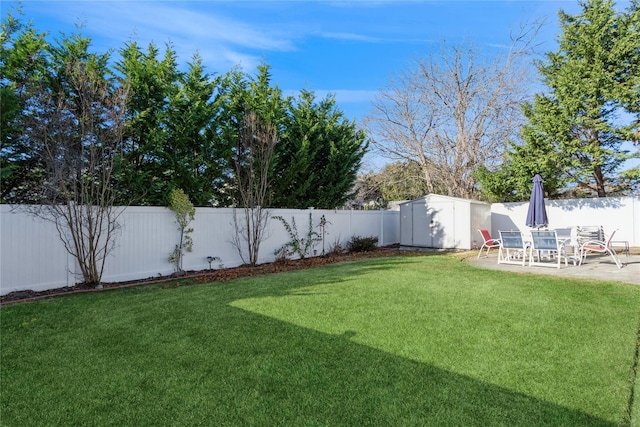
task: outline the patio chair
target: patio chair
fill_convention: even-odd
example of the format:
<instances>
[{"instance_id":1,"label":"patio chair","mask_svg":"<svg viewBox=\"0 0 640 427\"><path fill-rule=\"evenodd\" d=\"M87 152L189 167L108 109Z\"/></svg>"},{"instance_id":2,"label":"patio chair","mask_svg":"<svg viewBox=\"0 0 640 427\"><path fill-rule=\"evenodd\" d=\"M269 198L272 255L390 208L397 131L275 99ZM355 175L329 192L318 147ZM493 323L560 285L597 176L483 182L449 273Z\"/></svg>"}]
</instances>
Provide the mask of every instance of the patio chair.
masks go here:
<instances>
[{"instance_id":1,"label":"patio chair","mask_svg":"<svg viewBox=\"0 0 640 427\"><path fill-rule=\"evenodd\" d=\"M498 264L519 264L523 266L526 266L527 250L527 246L523 239L521 231L499 231L501 244L500 244L498 256Z\"/></svg>"},{"instance_id":2,"label":"patio chair","mask_svg":"<svg viewBox=\"0 0 640 427\"><path fill-rule=\"evenodd\" d=\"M501 243L499 239L493 239L487 229L478 229L478 231L481 235L483 239L483 243L480 249L478 255L479 259L484 248L486 248L486 252L485 256L487 256L491 248L499 248Z\"/></svg>"},{"instance_id":3,"label":"patio chair","mask_svg":"<svg viewBox=\"0 0 640 427\"><path fill-rule=\"evenodd\" d=\"M569 265L565 247L565 240L559 239L556 230L531 230L531 242L529 258L529 266L537 265L540 266L548 266L560 268L562 259L564 260L565 266ZM545 258L545 254L548 259L555 262L543 262L543 258Z\"/></svg>"},{"instance_id":4,"label":"patio chair","mask_svg":"<svg viewBox=\"0 0 640 427\"><path fill-rule=\"evenodd\" d=\"M602 226L577 226L576 229L576 235L578 244L581 245L588 241L604 241L604 232Z\"/></svg>"},{"instance_id":5,"label":"patio chair","mask_svg":"<svg viewBox=\"0 0 640 427\"><path fill-rule=\"evenodd\" d=\"M607 254L611 256L615 263L618 268L622 268L623 265L612 246L611 245L612 240L617 230L614 230L606 241L602 241L594 240L584 242L581 246L580 251L580 261L579 265L582 265L587 255L592 252L602 254Z\"/></svg>"}]
</instances>

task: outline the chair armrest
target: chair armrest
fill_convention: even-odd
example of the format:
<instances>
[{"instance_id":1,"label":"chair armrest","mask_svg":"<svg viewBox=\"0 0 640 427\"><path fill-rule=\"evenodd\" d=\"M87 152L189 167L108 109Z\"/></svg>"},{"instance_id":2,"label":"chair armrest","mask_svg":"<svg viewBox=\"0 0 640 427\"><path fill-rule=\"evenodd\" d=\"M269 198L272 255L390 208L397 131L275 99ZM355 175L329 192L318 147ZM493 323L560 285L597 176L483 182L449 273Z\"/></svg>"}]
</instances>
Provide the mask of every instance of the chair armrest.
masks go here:
<instances>
[{"instance_id":1,"label":"chair armrest","mask_svg":"<svg viewBox=\"0 0 640 427\"><path fill-rule=\"evenodd\" d=\"M585 247L586 246L597 246L603 248L607 247L606 246L606 243L601 241L593 240L589 240L591 241L586 241L581 244L580 247L581 249Z\"/></svg>"}]
</instances>

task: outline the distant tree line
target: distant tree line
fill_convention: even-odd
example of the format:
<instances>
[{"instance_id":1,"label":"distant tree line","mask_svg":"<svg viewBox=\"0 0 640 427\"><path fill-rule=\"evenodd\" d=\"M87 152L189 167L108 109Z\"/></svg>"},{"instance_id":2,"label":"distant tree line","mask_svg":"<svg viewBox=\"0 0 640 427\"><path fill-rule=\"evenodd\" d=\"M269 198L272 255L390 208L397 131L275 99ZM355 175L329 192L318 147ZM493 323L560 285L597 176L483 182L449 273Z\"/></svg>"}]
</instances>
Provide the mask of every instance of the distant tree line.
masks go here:
<instances>
[{"instance_id":1,"label":"distant tree line","mask_svg":"<svg viewBox=\"0 0 640 427\"><path fill-rule=\"evenodd\" d=\"M528 200L534 175L538 172L543 177L546 196L551 198L600 197L637 194L640 189L640 97L640 1L632 0L624 11L617 11L612 0L579 0L580 12L574 16L559 10L560 33L557 38L558 49L531 63L537 52L536 38L541 23L526 25L512 37L512 45L502 53L490 58L474 45L455 46L444 43L441 51L416 61L415 66L391 78L389 84L374 100L372 113L366 120L368 134L375 150L393 161L382 170L360 176L361 196L370 200L412 199L418 194L432 193L502 202ZM534 77L532 71L537 71L543 91L532 96Z\"/></svg>"},{"instance_id":2,"label":"distant tree line","mask_svg":"<svg viewBox=\"0 0 640 427\"><path fill-rule=\"evenodd\" d=\"M80 34L62 35L54 41L28 23L9 15L2 23L0 59L0 180L0 203L39 204L52 186L62 184L74 173L79 180L105 180L99 187L114 190L109 203L116 205L167 205L171 190L181 189L196 206L239 206L239 172L250 155L238 152L247 114L275 130L275 143L267 171L269 186L265 199L266 207L287 208L333 208L341 206L352 197L354 181L367 147L365 134L338 109L332 95L317 100L313 91L301 90L297 97L288 97L271 81L270 66L261 63L255 76L236 68L218 76L207 73L201 57L196 53L181 71L176 53L169 44L162 51L153 43L144 48L131 40L117 54L92 52L90 39ZM97 89L97 81L110 101L101 105L113 107L116 119L109 118L105 111L80 116L73 108L87 100L87 94ZM71 79L76 77L84 69L90 77L86 91L77 90ZM92 133L80 131L87 121L93 122ZM99 158L90 154L97 146L101 149ZM102 169L110 169L108 174L95 173Z\"/></svg>"}]
</instances>

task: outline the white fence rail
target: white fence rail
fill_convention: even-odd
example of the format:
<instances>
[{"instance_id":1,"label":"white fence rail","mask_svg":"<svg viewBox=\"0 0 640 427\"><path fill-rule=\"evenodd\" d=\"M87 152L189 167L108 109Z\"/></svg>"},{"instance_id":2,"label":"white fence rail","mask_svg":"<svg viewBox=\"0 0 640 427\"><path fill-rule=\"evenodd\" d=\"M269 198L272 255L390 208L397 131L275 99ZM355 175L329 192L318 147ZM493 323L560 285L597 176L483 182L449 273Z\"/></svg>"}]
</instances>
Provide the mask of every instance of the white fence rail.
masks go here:
<instances>
[{"instance_id":1,"label":"white fence rail","mask_svg":"<svg viewBox=\"0 0 640 427\"><path fill-rule=\"evenodd\" d=\"M81 281L79 270L73 257L66 252L52 223L33 217L19 207L0 205L0 296L18 290L42 290L73 285ZM174 213L167 208L157 207L127 207L117 221L122 227L116 238L114 249L107 259L103 276L104 282L117 282L171 274L174 270L168 258L178 242L179 236ZM344 245L352 236L377 237L380 246L399 242L399 211L305 210L270 210L270 216L280 215L290 224L295 220L299 235L304 236L308 231L310 213L315 231L319 233L320 218L324 215L327 222L324 245L327 252L336 242ZM193 251L186 254L183 261L184 270L203 270L209 268L208 256L219 257L224 267L233 267L243 264L242 260L232 241L235 233L233 223L234 210L230 208L197 208L195 219L190 225L193 229ZM291 240L282 223L270 218L265 239L260 248L259 264L275 260L274 251ZM315 245L317 255L322 254L322 241ZM221 266L215 260L211 265L214 269Z\"/></svg>"},{"instance_id":2,"label":"white fence rail","mask_svg":"<svg viewBox=\"0 0 640 427\"><path fill-rule=\"evenodd\" d=\"M558 229L569 228L579 226L602 226L607 235L617 229L614 240L628 241L631 247L640 246L640 197L628 197L592 198L545 201L549 222L549 228ZM526 230L530 229L525 224L529 202L519 203L496 203L491 206L492 235L497 236L499 230Z\"/></svg>"},{"instance_id":3,"label":"white fence rail","mask_svg":"<svg viewBox=\"0 0 640 427\"><path fill-rule=\"evenodd\" d=\"M76 284L81 278L74 258L67 254L52 224L32 216L19 208L0 204L0 296L18 290L43 290ZM107 259L103 280L107 283L167 275L173 273L173 265L166 260L178 241L179 233L173 212L163 207L127 207L119 219L121 229L114 249ZM617 229L616 240L626 240L634 247L640 246L640 197L633 197L550 201L546 203L551 228L564 228L583 225L600 225L608 233ZM284 210L271 210L270 216L281 215L289 224L294 217L300 236L307 232L310 213L316 233L323 214L328 222L324 244L327 251L337 242L343 245L353 236L377 236L381 246L400 242L400 211L384 211ZM193 251L185 255L183 267L187 270L203 270L209 268L208 256L220 257L223 267L234 267L244 263L232 243L234 232L232 208L197 208L195 219L191 224L193 228ZM491 205L492 233L497 236L499 230L528 229L524 223L529 203L506 203ZM274 251L289 241L289 236L280 221L271 219L266 237L260 249L260 263L270 262L275 259ZM322 251L322 241L314 247L319 255ZM214 261L211 267L219 268L220 264Z\"/></svg>"}]
</instances>

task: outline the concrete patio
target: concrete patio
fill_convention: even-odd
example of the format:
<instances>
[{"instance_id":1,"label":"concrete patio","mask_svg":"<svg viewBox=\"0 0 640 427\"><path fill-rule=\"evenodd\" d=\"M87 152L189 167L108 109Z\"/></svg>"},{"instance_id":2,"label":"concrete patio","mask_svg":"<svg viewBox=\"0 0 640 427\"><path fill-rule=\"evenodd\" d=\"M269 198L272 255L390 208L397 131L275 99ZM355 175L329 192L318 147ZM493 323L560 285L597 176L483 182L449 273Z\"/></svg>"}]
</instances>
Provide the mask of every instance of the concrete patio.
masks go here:
<instances>
[{"instance_id":1,"label":"concrete patio","mask_svg":"<svg viewBox=\"0 0 640 427\"><path fill-rule=\"evenodd\" d=\"M559 276L563 277L584 278L605 281L616 281L634 284L640 284L640 255L635 251L629 256L622 254L618 257L625 264L622 269L617 268L610 256L594 255L589 255L581 266L574 266L570 261L568 266L562 265L560 269L548 266L525 266L509 264L497 264L498 254L497 250L492 250L488 257L483 257L477 258L477 252L472 256L467 257L464 261L482 268L531 274L542 274Z\"/></svg>"}]
</instances>

